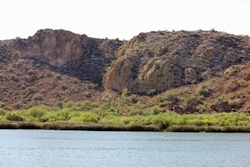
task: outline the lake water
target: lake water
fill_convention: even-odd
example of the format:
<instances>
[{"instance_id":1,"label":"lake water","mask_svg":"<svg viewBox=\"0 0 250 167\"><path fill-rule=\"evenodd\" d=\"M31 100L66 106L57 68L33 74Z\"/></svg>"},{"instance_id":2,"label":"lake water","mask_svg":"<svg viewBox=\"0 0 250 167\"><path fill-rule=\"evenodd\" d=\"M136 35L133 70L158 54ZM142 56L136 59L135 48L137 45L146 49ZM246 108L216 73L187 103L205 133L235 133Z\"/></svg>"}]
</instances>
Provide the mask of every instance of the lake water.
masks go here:
<instances>
[{"instance_id":1,"label":"lake water","mask_svg":"<svg viewBox=\"0 0 250 167\"><path fill-rule=\"evenodd\" d=\"M66 131L44 130L0 130L0 166L9 167L35 166L50 167L75 167L79 166L96 167L139 167L141 166L146 167L185 166L191 167L196 166L221 166L230 167L239 166L241 167L250 165L250 134L244 133L175 133L153 132L108 132L86 131Z\"/></svg>"}]
</instances>

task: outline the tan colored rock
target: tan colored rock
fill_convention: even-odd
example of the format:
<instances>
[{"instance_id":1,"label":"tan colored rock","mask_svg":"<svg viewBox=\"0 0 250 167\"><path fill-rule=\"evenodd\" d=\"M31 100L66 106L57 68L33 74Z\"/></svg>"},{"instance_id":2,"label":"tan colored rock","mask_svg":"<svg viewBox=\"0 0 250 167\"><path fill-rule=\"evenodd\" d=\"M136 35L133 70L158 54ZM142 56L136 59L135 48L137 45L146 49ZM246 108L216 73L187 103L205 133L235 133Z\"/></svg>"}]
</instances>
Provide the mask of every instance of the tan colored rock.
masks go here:
<instances>
[{"instance_id":1,"label":"tan colored rock","mask_svg":"<svg viewBox=\"0 0 250 167\"><path fill-rule=\"evenodd\" d=\"M16 52L17 53L19 54L19 57L30 57L38 59L53 66L58 67L62 66L68 62L77 59L87 50L86 46L90 44L91 41L92 40L85 35L81 36L68 31L60 30L54 30L46 29L44 30L39 30L34 36L30 37L26 40L18 40Z\"/></svg>"},{"instance_id":2,"label":"tan colored rock","mask_svg":"<svg viewBox=\"0 0 250 167\"><path fill-rule=\"evenodd\" d=\"M217 72L221 72L233 65L248 58L247 54L250 52L245 48L246 43L242 42L241 38L233 35L226 35L215 31L213 32L205 32L201 31L193 32L182 31L174 32L169 32L159 31L157 32L142 33L125 43L119 48L117 56L118 58L112 65L104 77L103 81L106 89L112 89L120 92L126 88L133 93L146 94L158 93L173 88L192 83L196 83L200 80L203 80L212 77L207 75L207 71L211 71L209 74L213 75ZM236 47L235 43L239 43Z\"/></svg>"},{"instance_id":3,"label":"tan colored rock","mask_svg":"<svg viewBox=\"0 0 250 167\"><path fill-rule=\"evenodd\" d=\"M197 82L197 74L195 70L196 69L190 68L186 68L184 72L185 78L185 83L187 84L191 84L192 82L192 84Z\"/></svg>"},{"instance_id":4,"label":"tan colored rock","mask_svg":"<svg viewBox=\"0 0 250 167\"><path fill-rule=\"evenodd\" d=\"M120 58L116 63L111 66L111 70L106 74L104 78L105 88L108 89L112 89L120 92L124 89L127 88L134 93L143 94L151 94L153 90L157 93L158 92L162 92L173 87L177 87L182 85L182 73L183 73L182 69L176 66L173 66L166 61L159 61L156 59L147 60L143 60L139 62L132 59L132 60L124 58Z\"/></svg>"}]
</instances>

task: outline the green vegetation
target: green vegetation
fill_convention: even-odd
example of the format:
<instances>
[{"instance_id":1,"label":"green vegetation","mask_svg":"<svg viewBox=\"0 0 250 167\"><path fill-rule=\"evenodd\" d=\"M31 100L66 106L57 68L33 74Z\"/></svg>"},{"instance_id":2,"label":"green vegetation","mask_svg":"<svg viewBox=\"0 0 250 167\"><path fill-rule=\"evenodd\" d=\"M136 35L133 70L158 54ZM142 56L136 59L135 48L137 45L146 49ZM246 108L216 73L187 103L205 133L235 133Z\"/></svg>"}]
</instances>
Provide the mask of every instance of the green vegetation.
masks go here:
<instances>
[{"instance_id":1,"label":"green vegetation","mask_svg":"<svg viewBox=\"0 0 250 167\"><path fill-rule=\"evenodd\" d=\"M28 109L19 111L6 111L1 108L0 111L0 128L17 128L48 129L68 129L85 130L89 129L96 130L146 130L169 131L212 131L216 132L227 131L239 131L250 132L250 116L246 114L234 112L228 113L204 114L185 114L181 115L170 111L164 111L159 105L145 104L136 100L136 96L129 96L129 91L124 91L121 97L110 102L104 103L90 102L86 101L79 103L80 102L75 103L71 101L61 105L57 108L50 108L43 106L34 106ZM230 102L230 105L237 106L241 102L236 99ZM167 99L161 98L156 98L160 103ZM166 94L168 99L172 99L173 95ZM202 110L203 105L198 108Z\"/></svg>"},{"instance_id":2,"label":"green vegetation","mask_svg":"<svg viewBox=\"0 0 250 167\"><path fill-rule=\"evenodd\" d=\"M202 86L199 86L196 90L196 94L201 96L205 96L205 97L209 96L210 92L209 91L206 87Z\"/></svg>"}]
</instances>

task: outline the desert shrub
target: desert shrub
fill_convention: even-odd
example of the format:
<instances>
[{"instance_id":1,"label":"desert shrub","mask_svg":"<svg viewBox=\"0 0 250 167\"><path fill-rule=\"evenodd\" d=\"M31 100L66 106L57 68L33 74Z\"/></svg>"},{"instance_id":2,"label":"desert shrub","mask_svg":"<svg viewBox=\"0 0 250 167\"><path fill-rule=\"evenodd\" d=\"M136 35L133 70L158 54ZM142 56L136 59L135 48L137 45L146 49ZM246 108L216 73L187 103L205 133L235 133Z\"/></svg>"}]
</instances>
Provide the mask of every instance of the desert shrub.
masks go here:
<instances>
[{"instance_id":1,"label":"desert shrub","mask_svg":"<svg viewBox=\"0 0 250 167\"><path fill-rule=\"evenodd\" d=\"M248 82L247 81L243 79L240 79L235 82L241 87L245 87L248 86Z\"/></svg>"},{"instance_id":2,"label":"desert shrub","mask_svg":"<svg viewBox=\"0 0 250 167\"><path fill-rule=\"evenodd\" d=\"M4 109L0 108L0 116L5 116L6 113Z\"/></svg>"},{"instance_id":3,"label":"desert shrub","mask_svg":"<svg viewBox=\"0 0 250 167\"><path fill-rule=\"evenodd\" d=\"M122 97L124 97L122 98L127 97L131 94L129 90L128 92L128 89L123 89L122 92Z\"/></svg>"},{"instance_id":4,"label":"desert shrub","mask_svg":"<svg viewBox=\"0 0 250 167\"><path fill-rule=\"evenodd\" d=\"M43 100L42 96L38 94L34 94L36 95L33 95L32 100L35 101Z\"/></svg>"},{"instance_id":5,"label":"desert shrub","mask_svg":"<svg viewBox=\"0 0 250 167\"><path fill-rule=\"evenodd\" d=\"M241 107L242 103L241 99L237 99L239 98L236 99L232 99L228 101L230 107L233 108L237 108Z\"/></svg>"},{"instance_id":6,"label":"desert shrub","mask_svg":"<svg viewBox=\"0 0 250 167\"><path fill-rule=\"evenodd\" d=\"M94 109L97 111L98 111L100 116L103 117L110 116L114 116L119 115L119 105L118 107L110 104L108 103L104 103L100 105L96 108ZM121 108L123 108L122 106Z\"/></svg>"},{"instance_id":7,"label":"desert shrub","mask_svg":"<svg viewBox=\"0 0 250 167\"><path fill-rule=\"evenodd\" d=\"M59 120L57 114L56 116L56 112L48 112L48 113L39 118L40 122L55 122Z\"/></svg>"},{"instance_id":8,"label":"desert shrub","mask_svg":"<svg viewBox=\"0 0 250 167\"><path fill-rule=\"evenodd\" d=\"M99 108L103 111L104 111L110 108L111 107L109 103L105 103L101 104L98 108Z\"/></svg>"},{"instance_id":9,"label":"desert shrub","mask_svg":"<svg viewBox=\"0 0 250 167\"><path fill-rule=\"evenodd\" d=\"M215 101L215 103L221 102L225 102L230 100L231 98L230 94L221 94Z\"/></svg>"},{"instance_id":10,"label":"desert shrub","mask_svg":"<svg viewBox=\"0 0 250 167\"><path fill-rule=\"evenodd\" d=\"M98 122L98 118L97 115L91 112L84 112L79 115L81 116L73 117L69 120L71 121L83 122L88 123L94 123Z\"/></svg>"},{"instance_id":11,"label":"desert shrub","mask_svg":"<svg viewBox=\"0 0 250 167\"><path fill-rule=\"evenodd\" d=\"M189 90L185 89L184 89L180 91L180 95L186 96L185 97L190 95L191 93Z\"/></svg>"},{"instance_id":12,"label":"desert shrub","mask_svg":"<svg viewBox=\"0 0 250 167\"><path fill-rule=\"evenodd\" d=\"M129 117L124 117L126 116L122 117L121 118L120 120L121 124L125 124L126 125L131 123L131 118Z\"/></svg>"},{"instance_id":13,"label":"desert shrub","mask_svg":"<svg viewBox=\"0 0 250 167\"><path fill-rule=\"evenodd\" d=\"M5 102L0 102L0 108L6 107L4 106L6 105Z\"/></svg>"},{"instance_id":14,"label":"desert shrub","mask_svg":"<svg viewBox=\"0 0 250 167\"><path fill-rule=\"evenodd\" d=\"M208 108L204 105L202 104L200 104L196 106L196 108L200 113L204 113Z\"/></svg>"},{"instance_id":15,"label":"desert shrub","mask_svg":"<svg viewBox=\"0 0 250 167\"><path fill-rule=\"evenodd\" d=\"M172 92L168 91L166 93L166 100L170 101L174 101L178 100L177 95Z\"/></svg>"},{"instance_id":16,"label":"desert shrub","mask_svg":"<svg viewBox=\"0 0 250 167\"><path fill-rule=\"evenodd\" d=\"M63 104L60 100L57 104L57 105L60 109L63 108Z\"/></svg>"},{"instance_id":17,"label":"desert shrub","mask_svg":"<svg viewBox=\"0 0 250 167\"><path fill-rule=\"evenodd\" d=\"M226 69L224 73L229 75L233 75L237 73L239 70L239 68L237 67L231 66L233 67L228 67L230 68Z\"/></svg>"},{"instance_id":18,"label":"desert shrub","mask_svg":"<svg viewBox=\"0 0 250 167\"><path fill-rule=\"evenodd\" d=\"M69 108L64 108L58 111L55 111L55 114L57 118L57 120L64 121L65 121L69 119L69 114L71 111L71 109Z\"/></svg>"},{"instance_id":19,"label":"desert shrub","mask_svg":"<svg viewBox=\"0 0 250 167\"><path fill-rule=\"evenodd\" d=\"M156 115L163 111L164 110L160 108L160 107L156 105L150 108L150 112L152 115Z\"/></svg>"},{"instance_id":20,"label":"desert shrub","mask_svg":"<svg viewBox=\"0 0 250 167\"><path fill-rule=\"evenodd\" d=\"M45 121L41 120L41 116L42 117L48 113L48 112L45 108L36 106L35 106L33 107L32 107L28 109L20 111L19 114L23 116L25 119L25 121L30 122L35 122L40 121L38 122L43 122Z\"/></svg>"},{"instance_id":21,"label":"desert shrub","mask_svg":"<svg viewBox=\"0 0 250 167\"><path fill-rule=\"evenodd\" d=\"M167 99L161 96L156 96L155 98L156 102L163 102L167 100Z\"/></svg>"},{"instance_id":22,"label":"desert shrub","mask_svg":"<svg viewBox=\"0 0 250 167\"><path fill-rule=\"evenodd\" d=\"M238 124L238 122L245 121L249 123L250 123L250 117L244 114L240 113L235 113L231 112L233 113L226 113L214 114L212 117L212 123L213 121L214 125L223 126L237 126Z\"/></svg>"},{"instance_id":23,"label":"desert shrub","mask_svg":"<svg viewBox=\"0 0 250 167\"><path fill-rule=\"evenodd\" d=\"M208 89L206 87L202 86L198 86L198 88L196 90L196 94L200 96L205 96L206 97L210 95L210 93Z\"/></svg>"},{"instance_id":24,"label":"desert shrub","mask_svg":"<svg viewBox=\"0 0 250 167\"><path fill-rule=\"evenodd\" d=\"M34 107L38 105L38 102L35 100L31 100L27 106L26 107L26 108L30 108Z\"/></svg>"},{"instance_id":25,"label":"desert shrub","mask_svg":"<svg viewBox=\"0 0 250 167\"><path fill-rule=\"evenodd\" d=\"M197 97L192 95L189 96L181 99L182 101L182 102L184 108L191 104L192 103L198 101Z\"/></svg>"},{"instance_id":26,"label":"desert shrub","mask_svg":"<svg viewBox=\"0 0 250 167\"><path fill-rule=\"evenodd\" d=\"M137 108L130 111L130 116L138 115L142 115L143 114L143 110L139 108Z\"/></svg>"},{"instance_id":27,"label":"desert shrub","mask_svg":"<svg viewBox=\"0 0 250 167\"><path fill-rule=\"evenodd\" d=\"M124 125L133 124L132 118L134 117L120 116L108 116L104 118L99 121L98 123L102 124L117 125Z\"/></svg>"},{"instance_id":28,"label":"desert shrub","mask_svg":"<svg viewBox=\"0 0 250 167\"><path fill-rule=\"evenodd\" d=\"M115 125L114 120L117 120L116 117L112 116L107 116L103 118L97 123L103 124L107 124L114 125L114 123Z\"/></svg>"},{"instance_id":29,"label":"desert shrub","mask_svg":"<svg viewBox=\"0 0 250 167\"><path fill-rule=\"evenodd\" d=\"M6 120L5 117L6 116L0 115L0 121L5 121Z\"/></svg>"},{"instance_id":30,"label":"desert shrub","mask_svg":"<svg viewBox=\"0 0 250 167\"><path fill-rule=\"evenodd\" d=\"M81 111L87 111L92 110L93 107L97 107L97 105L95 104L93 104L87 101L82 101L84 102L81 102L79 106L80 106Z\"/></svg>"},{"instance_id":31,"label":"desert shrub","mask_svg":"<svg viewBox=\"0 0 250 167\"><path fill-rule=\"evenodd\" d=\"M99 108L94 108L92 111L92 112L100 117L102 117L102 110Z\"/></svg>"},{"instance_id":32,"label":"desert shrub","mask_svg":"<svg viewBox=\"0 0 250 167\"><path fill-rule=\"evenodd\" d=\"M16 112L7 112L5 116L5 119L9 121L24 121L25 119L23 116Z\"/></svg>"},{"instance_id":33,"label":"desert shrub","mask_svg":"<svg viewBox=\"0 0 250 167\"><path fill-rule=\"evenodd\" d=\"M57 116L57 120L65 121L70 119L73 113L75 113L70 109L72 108L64 108L60 110L55 112L56 116Z\"/></svg>"},{"instance_id":34,"label":"desert shrub","mask_svg":"<svg viewBox=\"0 0 250 167\"><path fill-rule=\"evenodd\" d=\"M74 102L72 101L66 101L68 102L64 103L63 108L69 108L74 106Z\"/></svg>"},{"instance_id":35,"label":"desert shrub","mask_svg":"<svg viewBox=\"0 0 250 167\"><path fill-rule=\"evenodd\" d=\"M87 91L83 93L84 96L90 98L91 97L91 93Z\"/></svg>"},{"instance_id":36,"label":"desert shrub","mask_svg":"<svg viewBox=\"0 0 250 167\"><path fill-rule=\"evenodd\" d=\"M239 120L237 123L238 126L250 126L250 122L246 120L244 121Z\"/></svg>"},{"instance_id":37,"label":"desert shrub","mask_svg":"<svg viewBox=\"0 0 250 167\"><path fill-rule=\"evenodd\" d=\"M45 109L37 107L38 106L34 106L34 107L28 109L26 112L29 116L31 116L35 118L39 118L46 114L47 111Z\"/></svg>"},{"instance_id":38,"label":"desert shrub","mask_svg":"<svg viewBox=\"0 0 250 167\"><path fill-rule=\"evenodd\" d=\"M189 124L191 125L202 126L207 124L202 120L189 120Z\"/></svg>"},{"instance_id":39,"label":"desert shrub","mask_svg":"<svg viewBox=\"0 0 250 167\"><path fill-rule=\"evenodd\" d=\"M138 100L136 96L137 95L133 95L129 96L129 101L134 104L138 102Z\"/></svg>"}]
</instances>

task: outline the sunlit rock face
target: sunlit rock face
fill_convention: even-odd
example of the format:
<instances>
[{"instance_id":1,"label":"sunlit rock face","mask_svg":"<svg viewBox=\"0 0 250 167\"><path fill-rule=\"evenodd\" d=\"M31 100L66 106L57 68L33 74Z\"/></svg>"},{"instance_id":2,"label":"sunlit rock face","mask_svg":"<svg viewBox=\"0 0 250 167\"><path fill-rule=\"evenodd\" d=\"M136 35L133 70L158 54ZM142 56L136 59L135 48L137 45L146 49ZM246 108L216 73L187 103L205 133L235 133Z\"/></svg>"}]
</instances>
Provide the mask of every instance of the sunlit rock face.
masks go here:
<instances>
[{"instance_id":1,"label":"sunlit rock face","mask_svg":"<svg viewBox=\"0 0 250 167\"><path fill-rule=\"evenodd\" d=\"M122 45L117 52L117 59L112 65L110 69L104 77L103 81L106 89L112 89L120 92L125 88L133 93L142 94L152 94L162 92L172 88L188 84L197 83L208 78L216 72L222 72L231 65L238 64L249 58L250 49L249 48L249 38L247 37L228 34L220 32L210 31L195 31L191 32L185 31L170 32L164 31L160 31L156 32L142 33Z\"/></svg>"},{"instance_id":2,"label":"sunlit rock face","mask_svg":"<svg viewBox=\"0 0 250 167\"><path fill-rule=\"evenodd\" d=\"M111 65L112 60L116 58L116 52L122 43L123 42L119 40L90 38L84 35L75 34L71 32L63 30L56 30L47 29L43 30L39 30L36 34L32 36L27 39L16 39L12 48L14 57L21 58L31 58L45 63L53 67L58 71L78 78L82 80L88 80L102 85L102 78L107 68Z\"/></svg>"},{"instance_id":3,"label":"sunlit rock face","mask_svg":"<svg viewBox=\"0 0 250 167\"><path fill-rule=\"evenodd\" d=\"M62 66L68 62L77 59L87 50L87 46L88 46L92 40L85 35L81 35L75 34L71 32L62 30L54 30L47 29L43 30L40 30L33 36L26 39L21 39L17 40L16 48L16 52L19 56L24 57L30 57L35 58L50 64L55 67L59 67Z\"/></svg>"}]
</instances>

